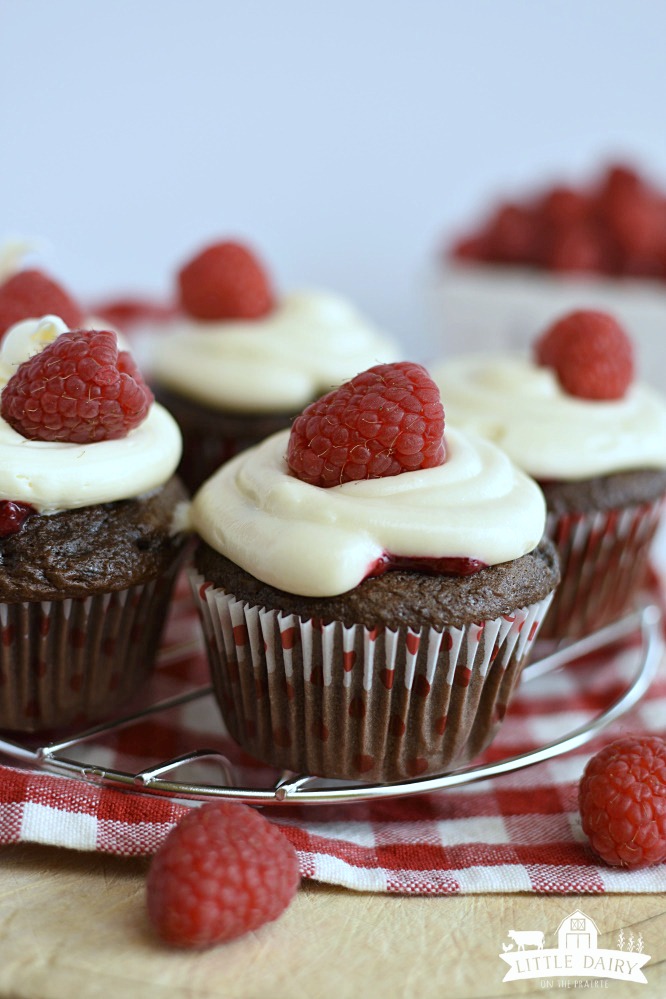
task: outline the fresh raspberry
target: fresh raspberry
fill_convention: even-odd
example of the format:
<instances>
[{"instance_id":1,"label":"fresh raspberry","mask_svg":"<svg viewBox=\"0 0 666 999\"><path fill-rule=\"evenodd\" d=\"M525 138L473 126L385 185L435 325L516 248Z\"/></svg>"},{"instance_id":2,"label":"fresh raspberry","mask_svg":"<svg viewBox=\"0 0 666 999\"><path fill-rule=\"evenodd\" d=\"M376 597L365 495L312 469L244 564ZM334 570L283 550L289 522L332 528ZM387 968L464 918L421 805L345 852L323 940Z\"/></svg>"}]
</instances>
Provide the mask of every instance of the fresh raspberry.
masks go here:
<instances>
[{"instance_id":1,"label":"fresh raspberry","mask_svg":"<svg viewBox=\"0 0 666 999\"><path fill-rule=\"evenodd\" d=\"M481 261L487 258L488 252L487 238L482 233L481 235L460 238L453 246L450 252L454 259L463 260ZM444 256L447 257L450 251L446 250Z\"/></svg>"},{"instance_id":2,"label":"fresh raspberry","mask_svg":"<svg viewBox=\"0 0 666 999\"><path fill-rule=\"evenodd\" d=\"M622 198L618 197L609 212L606 220L610 235L618 249L623 261L633 258L643 258L650 260L657 256L663 243L665 228L665 220L661 205L658 199L646 195Z\"/></svg>"},{"instance_id":3,"label":"fresh raspberry","mask_svg":"<svg viewBox=\"0 0 666 999\"><path fill-rule=\"evenodd\" d=\"M642 194L646 191L646 184L636 170L627 164L617 163L608 166L600 181L596 195L596 201L599 212L603 215L607 215L618 201L625 202L627 198L631 199Z\"/></svg>"},{"instance_id":4,"label":"fresh raspberry","mask_svg":"<svg viewBox=\"0 0 666 999\"><path fill-rule=\"evenodd\" d=\"M536 236L535 216L531 206L507 203L499 207L490 223L487 235L490 259L500 263L515 264L526 264L533 261Z\"/></svg>"},{"instance_id":5,"label":"fresh raspberry","mask_svg":"<svg viewBox=\"0 0 666 999\"><path fill-rule=\"evenodd\" d=\"M591 310L580 310L568 314L554 323L534 345L537 363L554 368L564 390L572 396L594 400L609 400L622 398L633 380L634 370L633 347L631 341L622 327L613 317L605 313Z\"/></svg>"},{"instance_id":6,"label":"fresh raspberry","mask_svg":"<svg viewBox=\"0 0 666 999\"><path fill-rule=\"evenodd\" d=\"M37 513L36 509L32 505L16 501L6 500L0 500L0 538L8 537L19 532L26 520L31 516Z\"/></svg>"},{"instance_id":7,"label":"fresh raspberry","mask_svg":"<svg viewBox=\"0 0 666 999\"><path fill-rule=\"evenodd\" d=\"M666 744L661 738L628 736L617 740L595 755L587 764L579 786L579 805L583 829L596 853L609 865L637 867L666 861Z\"/></svg>"},{"instance_id":8,"label":"fresh raspberry","mask_svg":"<svg viewBox=\"0 0 666 999\"><path fill-rule=\"evenodd\" d=\"M78 331L64 332L40 352L20 365L3 390L0 402L2 417L21 435L31 440L88 443L124 437L145 419L153 399L130 353L118 350L116 334L108 331Z\"/></svg>"},{"instance_id":9,"label":"fresh raspberry","mask_svg":"<svg viewBox=\"0 0 666 999\"><path fill-rule=\"evenodd\" d=\"M235 319L255 319L268 314L273 308L273 294L267 274L259 261L249 249L235 242L222 242L207 247L179 271L178 278L181 304L184 311L194 318L204 320Z\"/></svg>"},{"instance_id":10,"label":"fresh raspberry","mask_svg":"<svg viewBox=\"0 0 666 999\"><path fill-rule=\"evenodd\" d=\"M392 476L402 472L442 465L446 457L444 438L444 413L438 388L421 365L409 361L372 367L307 407L292 425L287 456L289 470L296 477L313 485L328 487L355 480Z\"/></svg>"},{"instance_id":11,"label":"fresh raspberry","mask_svg":"<svg viewBox=\"0 0 666 999\"><path fill-rule=\"evenodd\" d=\"M586 194L571 187L565 186L554 186L548 190L542 198L538 207L539 219L549 225L559 228L581 223L585 221L590 209L589 199Z\"/></svg>"},{"instance_id":12,"label":"fresh raspberry","mask_svg":"<svg viewBox=\"0 0 666 999\"><path fill-rule=\"evenodd\" d=\"M602 236L591 227L584 224L572 224L552 231L544 241L543 264L547 269L558 272L585 273L595 273L607 271L607 265Z\"/></svg>"},{"instance_id":13,"label":"fresh raspberry","mask_svg":"<svg viewBox=\"0 0 666 999\"><path fill-rule=\"evenodd\" d=\"M19 271L8 278L0 287L0 338L9 327L20 321L31 318L40 318L45 315L58 315L70 329L78 327L83 323L83 315L79 307L64 289L41 271L35 269Z\"/></svg>"},{"instance_id":14,"label":"fresh raspberry","mask_svg":"<svg viewBox=\"0 0 666 999\"><path fill-rule=\"evenodd\" d=\"M160 937L169 944L180 947L201 948L236 938L278 917L289 904L296 892L299 881L298 861L294 848L275 825L249 806L219 800L190 811L170 833L153 858L147 878L147 905L150 919Z\"/></svg>"}]
</instances>

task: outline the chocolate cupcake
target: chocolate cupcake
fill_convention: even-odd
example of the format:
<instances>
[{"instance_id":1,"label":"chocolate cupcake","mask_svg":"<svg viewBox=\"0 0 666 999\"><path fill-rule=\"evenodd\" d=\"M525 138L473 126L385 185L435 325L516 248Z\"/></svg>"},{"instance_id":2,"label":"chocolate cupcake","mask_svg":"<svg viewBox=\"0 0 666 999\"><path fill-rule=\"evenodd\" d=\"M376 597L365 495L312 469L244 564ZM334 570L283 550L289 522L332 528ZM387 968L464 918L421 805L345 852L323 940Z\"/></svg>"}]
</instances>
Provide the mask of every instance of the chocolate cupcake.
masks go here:
<instances>
[{"instance_id":1,"label":"chocolate cupcake","mask_svg":"<svg viewBox=\"0 0 666 999\"><path fill-rule=\"evenodd\" d=\"M103 331L69 331L59 317L49 316L16 324L5 335L0 348L0 618L3 640L0 646L0 730L42 733L90 723L111 714L135 692L151 670L173 583L183 552L184 536L176 527L176 510L188 496L174 472L180 456L180 436L173 418L153 400L129 354L118 349L115 333Z\"/></svg>"},{"instance_id":2,"label":"chocolate cupcake","mask_svg":"<svg viewBox=\"0 0 666 999\"><path fill-rule=\"evenodd\" d=\"M509 702L559 577L554 549L541 541L545 517L544 500L537 486L493 446L450 429L443 436L443 410L437 389L421 366L405 363L374 367L306 409L289 433L281 432L229 462L194 497L190 519L203 540L197 552L193 589L200 608L217 699L230 732L248 752L273 765L322 777L388 781L443 771L473 758L491 741Z\"/></svg>"},{"instance_id":3,"label":"chocolate cupcake","mask_svg":"<svg viewBox=\"0 0 666 999\"><path fill-rule=\"evenodd\" d=\"M625 332L610 315L582 310L567 315L553 325L536 344L534 360L519 354L463 355L431 367L433 377L447 398L449 415L460 426L483 435L503 448L518 465L540 482L548 505L547 533L558 548L563 578L540 636L552 639L577 637L608 624L630 609L645 579L652 540L658 526L666 492L666 401L658 393L633 379L633 349Z\"/></svg>"},{"instance_id":4,"label":"chocolate cupcake","mask_svg":"<svg viewBox=\"0 0 666 999\"><path fill-rule=\"evenodd\" d=\"M192 491L230 457L288 425L307 403L371 363L393 360L397 355L393 343L374 329L346 301L328 293L304 292L281 296L274 293L265 269L247 247L228 242L210 245L180 270L178 277L178 313L168 321L153 325L152 382L157 398L173 413L181 428L184 444L180 472Z\"/></svg>"}]
</instances>

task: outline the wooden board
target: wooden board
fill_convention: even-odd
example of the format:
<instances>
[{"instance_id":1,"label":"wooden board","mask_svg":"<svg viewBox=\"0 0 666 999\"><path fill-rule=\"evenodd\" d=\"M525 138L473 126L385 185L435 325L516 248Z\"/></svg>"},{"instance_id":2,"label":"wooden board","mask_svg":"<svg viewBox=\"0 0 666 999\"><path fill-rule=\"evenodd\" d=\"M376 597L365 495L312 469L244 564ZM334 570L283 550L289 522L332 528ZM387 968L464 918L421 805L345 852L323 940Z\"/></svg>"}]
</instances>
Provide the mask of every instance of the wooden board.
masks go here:
<instances>
[{"instance_id":1,"label":"wooden board","mask_svg":"<svg viewBox=\"0 0 666 999\"><path fill-rule=\"evenodd\" d=\"M144 912L144 883L147 861L69 852L48 847L19 845L0 850L0 995L26 999L116 999L223 996L227 999L355 999L359 996L453 999L582 994L575 988L559 989L558 978L502 983L507 967L498 957L510 929L542 929L552 935L562 919L578 908L595 921L600 931L599 947L614 947L619 929L641 935L651 959L645 968L647 986L595 979L598 984L584 991L618 999L662 999L666 994L666 895L563 896L497 895L438 897L400 897L351 892L305 882L292 906L278 922L234 943L197 953L169 950L154 939Z\"/></svg>"}]
</instances>

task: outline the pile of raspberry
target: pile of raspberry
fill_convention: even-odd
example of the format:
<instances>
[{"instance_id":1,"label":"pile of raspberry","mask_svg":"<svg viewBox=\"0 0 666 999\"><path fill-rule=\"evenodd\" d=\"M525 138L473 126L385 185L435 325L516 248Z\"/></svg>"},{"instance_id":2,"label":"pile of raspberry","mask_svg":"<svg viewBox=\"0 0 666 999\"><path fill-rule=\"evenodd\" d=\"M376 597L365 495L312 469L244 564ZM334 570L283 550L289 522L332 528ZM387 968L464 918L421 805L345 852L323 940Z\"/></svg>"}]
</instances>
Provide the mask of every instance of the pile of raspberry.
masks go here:
<instances>
[{"instance_id":1,"label":"pile of raspberry","mask_svg":"<svg viewBox=\"0 0 666 999\"><path fill-rule=\"evenodd\" d=\"M554 272L566 272L638 277L666 280L666 196L628 165L617 164L608 167L598 179L588 186L577 187L561 185L552 186L528 198L500 203L479 228L460 239L446 255L461 261L524 266Z\"/></svg>"}]
</instances>

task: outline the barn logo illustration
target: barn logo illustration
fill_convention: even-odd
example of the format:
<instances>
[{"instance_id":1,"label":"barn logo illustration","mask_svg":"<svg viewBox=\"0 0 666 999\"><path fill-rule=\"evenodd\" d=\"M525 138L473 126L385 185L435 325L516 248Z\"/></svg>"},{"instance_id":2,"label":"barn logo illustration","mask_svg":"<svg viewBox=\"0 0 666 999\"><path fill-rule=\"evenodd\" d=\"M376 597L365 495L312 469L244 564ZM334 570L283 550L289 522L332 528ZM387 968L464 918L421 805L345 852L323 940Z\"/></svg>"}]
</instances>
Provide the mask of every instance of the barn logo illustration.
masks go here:
<instances>
[{"instance_id":1,"label":"barn logo illustration","mask_svg":"<svg viewBox=\"0 0 666 999\"><path fill-rule=\"evenodd\" d=\"M509 967L503 979L504 982L526 979L547 978L552 988L558 979L583 979L601 978L648 984L641 969L651 958L644 951L643 935L619 930L616 949L602 949L598 947L598 930L594 921L578 909L562 921L556 931L557 947L546 948L546 934L541 930L509 930L499 956ZM567 981L560 984L570 988L574 983Z\"/></svg>"}]
</instances>

